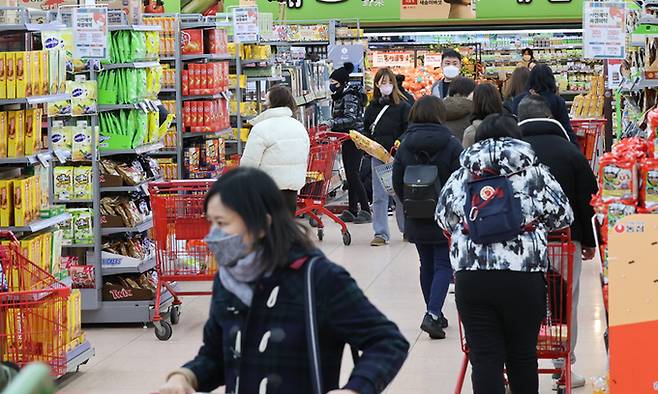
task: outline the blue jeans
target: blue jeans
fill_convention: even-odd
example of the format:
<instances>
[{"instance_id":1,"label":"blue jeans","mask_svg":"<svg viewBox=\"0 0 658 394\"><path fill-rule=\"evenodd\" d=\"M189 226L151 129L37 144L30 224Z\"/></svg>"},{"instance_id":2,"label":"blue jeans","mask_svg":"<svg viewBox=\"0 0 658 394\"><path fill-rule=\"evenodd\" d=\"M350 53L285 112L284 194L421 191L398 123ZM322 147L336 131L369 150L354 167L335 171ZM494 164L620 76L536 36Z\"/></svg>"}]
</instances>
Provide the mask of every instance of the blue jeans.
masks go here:
<instances>
[{"instance_id":1,"label":"blue jeans","mask_svg":"<svg viewBox=\"0 0 658 394\"><path fill-rule=\"evenodd\" d=\"M383 237L386 241L390 241L390 232L388 222L388 217L389 195L383 187L375 172L374 168L385 163L373 157L371 158L372 171L373 202L372 206L373 228L375 235ZM404 216L402 203L394 196L396 203L396 212L395 212L397 224L400 232L404 233Z\"/></svg>"},{"instance_id":2,"label":"blue jeans","mask_svg":"<svg viewBox=\"0 0 658 394\"><path fill-rule=\"evenodd\" d=\"M422 244L418 243L416 246L420 259L420 281L422 291L428 312L438 316L442 316L442 310L449 286L453 273L449 255L449 244Z\"/></svg>"}]
</instances>

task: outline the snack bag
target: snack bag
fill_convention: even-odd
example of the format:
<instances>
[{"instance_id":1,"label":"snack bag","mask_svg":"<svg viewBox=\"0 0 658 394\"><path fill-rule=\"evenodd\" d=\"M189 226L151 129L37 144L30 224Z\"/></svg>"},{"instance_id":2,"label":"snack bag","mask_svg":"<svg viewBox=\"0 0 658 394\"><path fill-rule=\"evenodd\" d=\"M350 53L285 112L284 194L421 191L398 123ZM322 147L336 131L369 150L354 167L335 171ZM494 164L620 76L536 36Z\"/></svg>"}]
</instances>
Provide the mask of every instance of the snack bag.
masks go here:
<instances>
[{"instance_id":1,"label":"snack bag","mask_svg":"<svg viewBox=\"0 0 658 394\"><path fill-rule=\"evenodd\" d=\"M643 207L651 210L658 208L658 159L646 159L640 164L641 178L640 200Z\"/></svg>"},{"instance_id":2,"label":"snack bag","mask_svg":"<svg viewBox=\"0 0 658 394\"><path fill-rule=\"evenodd\" d=\"M94 242L93 225L93 214L91 210L87 208L82 208L74 211L75 214L73 222L73 228L75 243L78 244L90 244Z\"/></svg>"},{"instance_id":3,"label":"snack bag","mask_svg":"<svg viewBox=\"0 0 658 394\"><path fill-rule=\"evenodd\" d=\"M74 194L73 178L74 176L74 168L66 166L58 166L53 169L54 183L54 195L56 200L66 201L72 199Z\"/></svg>"},{"instance_id":4,"label":"snack bag","mask_svg":"<svg viewBox=\"0 0 658 394\"><path fill-rule=\"evenodd\" d=\"M67 93L70 93L71 97L72 115L75 116L83 116L96 113L97 109L96 105L97 101L97 81L87 81L82 78L79 78L75 81L66 81Z\"/></svg>"},{"instance_id":5,"label":"snack bag","mask_svg":"<svg viewBox=\"0 0 658 394\"><path fill-rule=\"evenodd\" d=\"M64 126L64 121L53 121L52 125L51 136L51 140L54 151L58 151L67 152L66 156L69 160L71 157L73 133L73 126Z\"/></svg>"},{"instance_id":6,"label":"snack bag","mask_svg":"<svg viewBox=\"0 0 658 394\"><path fill-rule=\"evenodd\" d=\"M381 161L385 163L389 162L393 159L389 152L385 149L378 143L374 141L362 134L354 130L350 130L349 134L352 140L358 148L362 150Z\"/></svg>"},{"instance_id":7,"label":"snack bag","mask_svg":"<svg viewBox=\"0 0 658 394\"><path fill-rule=\"evenodd\" d=\"M615 202L608 204L607 209L607 225L608 231L612 230L616 225L623 217L631 215L636 213L636 201L632 200L631 201Z\"/></svg>"},{"instance_id":8,"label":"snack bag","mask_svg":"<svg viewBox=\"0 0 658 394\"><path fill-rule=\"evenodd\" d=\"M72 161L83 161L92 159L92 152L91 139L92 139L90 126L88 126L86 121L79 121L73 129L72 148Z\"/></svg>"},{"instance_id":9,"label":"snack bag","mask_svg":"<svg viewBox=\"0 0 658 394\"><path fill-rule=\"evenodd\" d=\"M93 195L92 185L92 167L88 166L80 166L74 168L73 181L74 199L91 199Z\"/></svg>"},{"instance_id":10,"label":"snack bag","mask_svg":"<svg viewBox=\"0 0 658 394\"><path fill-rule=\"evenodd\" d=\"M62 222L57 226L58 230L62 232L63 245L69 245L73 244L74 239L73 224L74 214L72 209L66 210L71 216L70 218Z\"/></svg>"},{"instance_id":11,"label":"snack bag","mask_svg":"<svg viewBox=\"0 0 658 394\"><path fill-rule=\"evenodd\" d=\"M634 159L619 159L608 155L604 155L600 162L599 177L601 198L605 202L636 199L638 195L637 165Z\"/></svg>"}]
</instances>

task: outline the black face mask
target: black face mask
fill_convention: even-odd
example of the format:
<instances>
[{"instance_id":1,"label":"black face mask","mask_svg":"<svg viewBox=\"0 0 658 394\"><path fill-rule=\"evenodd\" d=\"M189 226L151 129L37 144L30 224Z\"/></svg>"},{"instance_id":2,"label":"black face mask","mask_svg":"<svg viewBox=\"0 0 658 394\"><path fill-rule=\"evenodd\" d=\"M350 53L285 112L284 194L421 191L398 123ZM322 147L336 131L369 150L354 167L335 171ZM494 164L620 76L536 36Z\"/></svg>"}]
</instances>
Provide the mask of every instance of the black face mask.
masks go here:
<instances>
[{"instance_id":1,"label":"black face mask","mask_svg":"<svg viewBox=\"0 0 658 394\"><path fill-rule=\"evenodd\" d=\"M329 87L330 91L334 93L340 90L342 86L343 85L339 86L338 84L330 84Z\"/></svg>"}]
</instances>

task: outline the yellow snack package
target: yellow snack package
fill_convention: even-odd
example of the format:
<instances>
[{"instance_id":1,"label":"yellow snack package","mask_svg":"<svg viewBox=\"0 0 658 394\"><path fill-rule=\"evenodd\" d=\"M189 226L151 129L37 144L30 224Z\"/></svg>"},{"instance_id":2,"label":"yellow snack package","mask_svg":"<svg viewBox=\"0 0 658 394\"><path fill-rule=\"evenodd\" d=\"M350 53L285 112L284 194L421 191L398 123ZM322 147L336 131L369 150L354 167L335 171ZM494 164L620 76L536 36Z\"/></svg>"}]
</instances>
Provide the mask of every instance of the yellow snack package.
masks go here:
<instances>
[{"instance_id":1,"label":"yellow snack package","mask_svg":"<svg viewBox=\"0 0 658 394\"><path fill-rule=\"evenodd\" d=\"M91 199L93 195L92 184L92 166L80 166L74 168L73 177L73 181L74 199Z\"/></svg>"},{"instance_id":2,"label":"yellow snack package","mask_svg":"<svg viewBox=\"0 0 658 394\"><path fill-rule=\"evenodd\" d=\"M0 180L0 227L7 227L13 225L13 184L14 180L10 179Z\"/></svg>"},{"instance_id":3,"label":"yellow snack package","mask_svg":"<svg viewBox=\"0 0 658 394\"><path fill-rule=\"evenodd\" d=\"M50 62L49 57L49 51L45 50L39 52L39 56L40 60L39 65L39 79L41 86L40 90L40 94L45 95L50 94L49 69Z\"/></svg>"},{"instance_id":4,"label":"yellow snack package","mask_svg":"<svg viewBox=\"0 0 658 394\"><path fill-rule=\"evenodd\" d=\"M24 98L28 92L27 89L28 88L27 77L30 74L29 69L29 59L26 59L27 52L15 52L15 65L16 73L15 71L16 87L16 98Z\"/></svg>"},{"instance_id":5,"label":"yellow snack package","mask_svg":"<svg viewBox=\"0 0 658 394\"><path fill-rule=\"evenodd\" d=\"M6 52L6 71L5 73L7 82L6 87L7 92L5 98L10 99L16 98L16 52Z\"/></svg>"},{"instance_id":6,"label":"yellow snack package","mask_svg":"<svg viewBox=\"0 0 658 394\"><path fill-rule=\"evenodd\" d=\"M0 157L7 157L8 131L7 116L7 112L2 111L0 114Z\"/></svg>"},{"instance_id":7,"label":"yellow snack package","mask_svg":"<svg viewBox=\"0 0 658 394\"><path fill-rule=\"evenodd\" d=\"M27 186L28 182L26 178L20 178L14 180L14 192L13 196L14 218L14 222L15 226L24 226L28 223L27 220L27 200L29 200L29 194Z\"/></svg>"},{"instance_id":8,"label":"yellow snack package","mask_svg":"<svg viewBox=\"0 0 658 394\"><path fill-rule=\"evenodd\" d=\"M54 196L56 200L65 201L69 200L73 198L74 191L73 182L73 167L63 166L58 166L53 169L54 185Z\"/></svg>"},{"instance_id":9,"label":"yellow snack package","mask_svg":"<svg viewBox=\"0 0 658 394\"><path fill-rule=\"evenodd\" d=\"M4 52L0 52L0 99L6 99L7 97L7 88L6 67L6 53Z\"/></svg>"},{"instance_id":10,"label":"yellow snack package","mask_svg":"<svg viewBox=\"0 0 658 394\"><path fill-rule=\"evenodd\" d=\"M43 91L42 84L40 77L40 73L41 51L30 51L31 59L31 74L32 92L32 96L47 95L47 93Z\"/></svg>"},{"instance_id":11,"label":"yellow snack package","mask_svg":"<svg viewBox=\"0 0 658 394\"><path fill-rule=\"evenodd\" d=\"M91 160L92 156L91 139L91 128L86 121L78 121L76 127L71 127L72 133L72 154L71 159L74 161L78 161Z\"/></svg>"}]
</instances>

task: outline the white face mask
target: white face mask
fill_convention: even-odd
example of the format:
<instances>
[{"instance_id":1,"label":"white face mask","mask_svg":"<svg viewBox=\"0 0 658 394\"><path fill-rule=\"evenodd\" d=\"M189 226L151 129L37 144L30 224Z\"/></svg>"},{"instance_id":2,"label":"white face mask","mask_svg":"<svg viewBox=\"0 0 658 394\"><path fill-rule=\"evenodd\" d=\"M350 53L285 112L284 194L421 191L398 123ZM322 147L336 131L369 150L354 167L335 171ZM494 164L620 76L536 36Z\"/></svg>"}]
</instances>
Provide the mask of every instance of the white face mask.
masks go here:
<instances>
[{"instance_id":1,"label":"white face mask","mask_svg":"<svg viewBox=\"0 0 658 394\"><path fill-rule=\"evenodd\" d=\"M391 84L385 84L379 86L380 91L383 96L388 96L392 93L393 89L393 85Z\"/></svg>"},{"instance_id":2,"label":"white face mask","mask_svg":"<svg viewBox=\"0 0 658 394\"><path fill-rule=\"evenodd\" d=\"M443 73L446 78L453 79L459 76L460 70L459 68L453 65L448 65L450 66L446 66L443 70Z\"/></svg>"}]
</instances>

